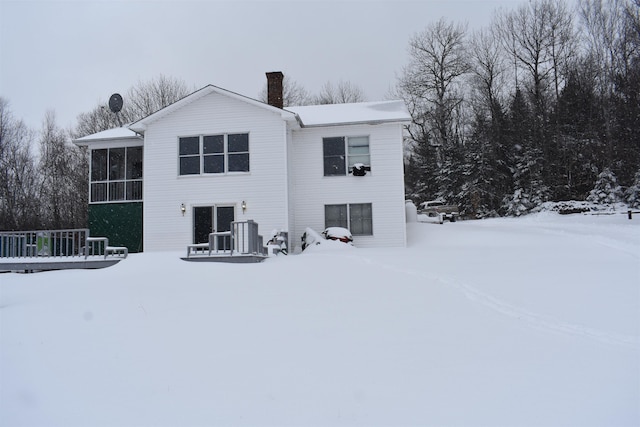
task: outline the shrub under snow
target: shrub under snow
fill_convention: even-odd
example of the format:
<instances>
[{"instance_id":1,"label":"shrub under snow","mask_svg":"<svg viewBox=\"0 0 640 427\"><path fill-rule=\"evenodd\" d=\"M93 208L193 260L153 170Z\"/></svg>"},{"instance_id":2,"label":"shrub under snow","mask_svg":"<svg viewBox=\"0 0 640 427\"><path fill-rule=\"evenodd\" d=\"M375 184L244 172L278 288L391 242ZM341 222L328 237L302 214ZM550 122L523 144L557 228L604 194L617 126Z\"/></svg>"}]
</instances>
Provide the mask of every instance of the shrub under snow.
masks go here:
<instances>
[{"instance_id":1,"label":"shrub under snow","mask_svg":"<svg viewBox=\"0 0 640 427\"><path fill-rule=\"evenodd\" d=\"M618 183L615 175L609 168L605 168L598 176L594 189L589 194L586 200L590 202L602 204L613 204L621 200L622 190Z\"/></svg>"}]
</instances>

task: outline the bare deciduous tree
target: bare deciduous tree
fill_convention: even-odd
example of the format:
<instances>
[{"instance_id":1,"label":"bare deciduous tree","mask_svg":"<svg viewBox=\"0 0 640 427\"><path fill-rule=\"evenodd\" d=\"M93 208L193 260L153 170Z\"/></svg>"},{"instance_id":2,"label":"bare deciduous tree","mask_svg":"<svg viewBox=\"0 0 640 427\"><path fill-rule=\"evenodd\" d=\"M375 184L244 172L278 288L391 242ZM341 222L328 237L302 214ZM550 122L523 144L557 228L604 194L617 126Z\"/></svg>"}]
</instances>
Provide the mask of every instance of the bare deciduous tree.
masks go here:
<instances>
[{"instance_id":1,"label":"bare deciduous tree","mask_svg":"<svg viewBox=\"0 0 640 427\"><path fill-rule=\"evenodd\" d=\"M523 71L525 76L529 77L529 85L528 90L537 114L543 114L546 109L548 101L548 92L552 87L556 100L562 85L562 79L567 75L570 55L575 54L576 42L572 18L564 2L559 2L555 0L535 0L510 11L502 11L496 15L495 27L500 35L503 46L513 59L516 85L522 80L518 78L519 71Z\"/></svg>"},{"instance_id":2,"label":"bare deciduous tree","mask_svg":"<svg viewBox=\"0 0 640 427\"><path fill-rule=\"evenodd\" d=\"M22 120L15 119L10 111L8 101L0 97L0 230L32 229L37 227L38 213L38 197L37 172L30 148L34 138L33 132L28 129Z\"/></svg>"},{"instance_id":3,"label":"bare deciduous tree","mask_svg":"<svg viewBox=\"0 0 640 427\"><path fill-rule=\"evenodd\" d=\"M412 116L419 127L428 128L434 143L440 146L448 146L453 144L458 126L457 119L458 108L463 101L460 78L470 71L465 44L466 26L452 23L442 19L428 26L424 31L414 35L409 42L410 63L403 70L399 83L399 92L413 113Z\"/></svg>"},{"instance_id":4,"label":"bare deciduous tree","mask_svg":"<svg viewBox=\"0 0 640 427\"><path fill-rule=\"evenodd\" d=\"M181 80L161 75L146 82L140 81L134 86L128 90L127 94L123 96L124 101L122 109L119 113L120 118L110 111L107 102L99 101L97 106L89 112L80 114L77 119L78 124L73 132L73 137L77 138L120 126L143 118L171 104L188 95L187 85Z\"/></svg>"},{"instance_id":5,"label":"bare deciduous tree","mask_svg":"<svg viewBox=\"0 0 640 427\"><path fill-rule=\"evenodd\" d=\"M57 126L55 113L48 110L43 121L40 139L40 158L38 170L40 181L40 225L56 229L82 227L86 226L88 162L83 150L71 144L70 139L66 132Z\"/></svg>"},{"instance_id":6,"label":"bare deciduous tree","mask_svg":"<svg viewBox=\"0 0 640 427\"><path fill-rule=\"evenodd\" d=\"M489 28L476 31L470 41L470 48L469 50L472 76L471 81L480 104L480 108L490 113L496 104L501 103L504 96L506 79L505 75L507 67L505 59L498 35L494 28Z\"/></svg>"},{"instance_id":7,"label":"bare deciduous tree","mask_svg":"<svg viewBox=\"0 0 640 427\"><path fill-rule=\"evenodd\" d=\"M335 85L329 81L328 81L323 85L318 95L313 98L315 104L332 104L355 103L365 101L364 91L356 85L348 81L341 80Z\"/></svg>"},{"instance_id":8,"label":"bare deciduous tree","mask_svg":"<svg viewBox=\"0 0 640 427\"><path fill-rule=\"evenodd\" d=\"M138 120L147 116L171 104L188 95L189 91L185 82L176 78L168 77L161 74L157 77L145 82L141 80L127 92L127 98L125 99L127 111L132 120Z\"/></svg>"}]
</instances>

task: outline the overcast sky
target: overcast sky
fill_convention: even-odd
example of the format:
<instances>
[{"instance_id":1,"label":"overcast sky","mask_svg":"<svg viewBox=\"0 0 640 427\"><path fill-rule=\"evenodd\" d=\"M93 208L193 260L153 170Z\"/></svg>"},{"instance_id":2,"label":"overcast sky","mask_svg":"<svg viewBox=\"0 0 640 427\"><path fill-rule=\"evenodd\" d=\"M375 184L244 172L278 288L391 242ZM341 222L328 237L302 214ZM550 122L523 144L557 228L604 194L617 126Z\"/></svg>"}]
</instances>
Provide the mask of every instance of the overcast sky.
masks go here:
<instances>
[{"instance_id":1,"label":"overcast sky","mask_svg":"<svg viewBox=\"0 0 640 427\"><path fill-rule=\"evenodd\" d=\"M118 92L124 95L131 86L162 74L184 80L193 89L211 84L257 99L264 84L266 71L281 71L313 94L327 81L347 80L362 87L368 100L384 100L406 62L409 37L441 17L468 24L470 29L487 26L498 7L516 8L521 0L324 1L213 1L146 0L128 1L0 0L0 95L9 101L14 116L23 119L29 127L39 129L46 110L55 110L60 127L68 128L75 125L77 115L92 109L100 102L107 103L110 94Z\"/></svg>"}]
</instances>

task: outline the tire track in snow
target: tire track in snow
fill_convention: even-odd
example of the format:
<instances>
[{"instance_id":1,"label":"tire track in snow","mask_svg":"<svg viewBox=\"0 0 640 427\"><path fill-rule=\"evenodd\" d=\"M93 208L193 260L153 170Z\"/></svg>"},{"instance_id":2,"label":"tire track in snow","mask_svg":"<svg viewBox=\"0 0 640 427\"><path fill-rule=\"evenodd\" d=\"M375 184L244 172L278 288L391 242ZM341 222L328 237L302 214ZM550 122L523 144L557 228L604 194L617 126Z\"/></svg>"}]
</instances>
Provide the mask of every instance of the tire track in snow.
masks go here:
<instances>
[{"instance_id":1,"label":"tire track in snow","mask_svg":"<svg viewBox=\"0 0 640 427\"><path fill-rule=\"evenodd\" d=\"M460 292L468 299L503 315L521 321L531 327L575 336L579 336L604 343L623 346L636 350L640 350L640 340L637 336L619 334L607 332L585 326L562 321L548 316L532 312L504 301L478 289L478 288L453 278L434 275L411 269L404 270L388 264L377 264L368 258L358 257L364 262L370 265L375 265L391 271L441 283Z\"/></svg>"},{"instance_id":2,"label":"tire track in snow","mask_svg":"<svg viewBox=\"0 0 640 427\"><path fill-rule=\"evenodd\" d=\"M580 336L592 339L609 344L622 345L636 350L640 350L640 342L637 337L607 332L585 326L562 321L548 316L536 313L530 311L503 301L474 287L451 278L433 277L430 278L450 286L463 293L468 299L481 304L503 315L523 321L532 327L549 330L566 334Z\"/></svg>"}]
</instances>

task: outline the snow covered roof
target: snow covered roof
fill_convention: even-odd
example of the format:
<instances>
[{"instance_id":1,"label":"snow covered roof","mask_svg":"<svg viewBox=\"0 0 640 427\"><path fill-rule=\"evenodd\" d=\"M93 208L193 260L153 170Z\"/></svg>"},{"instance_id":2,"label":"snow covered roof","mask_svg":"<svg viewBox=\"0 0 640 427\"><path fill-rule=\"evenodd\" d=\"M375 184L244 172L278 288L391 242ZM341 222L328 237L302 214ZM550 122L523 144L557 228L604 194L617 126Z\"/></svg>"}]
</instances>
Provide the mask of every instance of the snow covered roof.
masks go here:
<instances>
[{"instance_id":1,"label":"snow covered roof","mask_svg":"<svg viewBox=\"0 0 640 427\"><path fill-rule=\"evenodd\" d=\"M265 103L213 85L207 85L166 107L130 125L129 127L141 133L145 131L147 126L151 123L209 94L214 93L220 94L235 99L240 100L252 105L279 113L286 120L290 120L295 121L294 114L286 110L283 110Z\"/></svg>"},{"instance_id":2,"label":"snow covered roof","mask_svg":"<svg viewBox=\"0 0 640 427\"><path fill-rule=\"evenodd\" d=\"M127 127L120 127L103 131L76 139L73 142L78 145L86 145L92 142L108 140L112 141L114 140L135 139L139 139L141 138L138 134L131 130Z\"/></svg>"},{"instance_id":3,"label":"snow covered roof","mask_svg":"<svg viewBox=\"0 0 640 427\"><path fill-rule=\"evenodd\" d=\"M368 102L358 103L336 104L301 106L287 107L285 109L294 113L298 116L303 127L342 125L364 123L408 122L412 119L403 101L395 101Z\"/></svg>"},{"instance_id":4,"label":"snow covered roof","mask_svg":"<svg viewBox=\"0 0 640 427\"><path fill-rule=\"evenodd\" d=\"M198 99L211 93L222 94L270 110L281 113L284 120L296 122L302 127L336 126L354 124L374 124L398 122L410 122L411 118L403 101L387 101L321 105L297 106L280 109L264 103L214 86L209 85L201 89L161 110L125 127L110 129L80 138L72 141L78 145L87 145L94 142L133 139L142 139L139 133L144 133L148 124Z\"/></svg>"}]
</instances>

